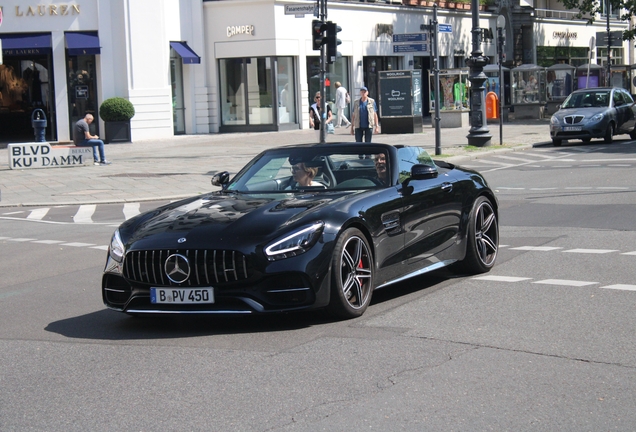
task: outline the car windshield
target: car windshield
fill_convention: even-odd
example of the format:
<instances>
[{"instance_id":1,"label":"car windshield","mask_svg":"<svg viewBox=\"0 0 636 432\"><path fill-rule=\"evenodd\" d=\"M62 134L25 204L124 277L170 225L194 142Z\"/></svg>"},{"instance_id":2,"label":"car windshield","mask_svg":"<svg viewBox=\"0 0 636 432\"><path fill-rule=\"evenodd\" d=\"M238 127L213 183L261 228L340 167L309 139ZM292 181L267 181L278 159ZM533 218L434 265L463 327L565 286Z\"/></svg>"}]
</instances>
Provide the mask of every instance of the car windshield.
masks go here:
<instances>
[{"instance_id":1,"label":"car windshield","mask_svg":"<svg viewBox=\"0 0 636 432\"><path fill-rule=\"evenodd\" d=\"M383 146L373 151L369 147L331 150L327 147L308 147L304 148L276 149L265 152L242 169L225 190L247 193L261 193L306 191L345 190L363 190L386 187L390 182L388 152Z\"/></svg>"},{"instance_id":2,"label":"car windshield","mask_svg":"<svg viewBox=\"0 0 636 432\"><path fill-rule=\"evenodd\" d=\"M608 107L610 98L610 90L595 90L591 89L590 91L572 93L564 102L561 107L565 109L570 108L604 107Z\"/></svg>"}]
</instances>

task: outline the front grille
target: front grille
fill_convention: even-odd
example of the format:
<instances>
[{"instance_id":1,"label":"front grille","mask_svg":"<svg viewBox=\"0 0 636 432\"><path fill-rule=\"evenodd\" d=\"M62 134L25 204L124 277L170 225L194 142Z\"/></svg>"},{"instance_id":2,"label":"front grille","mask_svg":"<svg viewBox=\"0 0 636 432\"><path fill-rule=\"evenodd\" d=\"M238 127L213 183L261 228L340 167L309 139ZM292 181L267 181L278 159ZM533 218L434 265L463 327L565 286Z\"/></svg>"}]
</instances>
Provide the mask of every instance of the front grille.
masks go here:
<instances>
[{"instance_id":1,"label":"front grille","mask_svg":"<svg viewBox=\"0 0 636 432\"><path fill-rule=\"evenodd\" d=\"M581 122L584 118L584 116L582 115L570 115L572 116L568 116L564 117L565 123L568 124L576 124Z\"/></svg>"},{"instance_id":2,"label":"front grille","mask_svg":"<svg viewBox=\"0 0 636 432\"><path fill-rule=\"evenodd\" d=\"M127 253L124 262L124 277L129 281L156 286L206 286L223 284L247 279L250 275L245 257L241 252L225 250L180 250L166 250L132 251ZM179 254L185 256L189 262L190 272L188 279L179 284L170 280L165 273L165 260L173 254Z\"/></svg>"}]
</instances>

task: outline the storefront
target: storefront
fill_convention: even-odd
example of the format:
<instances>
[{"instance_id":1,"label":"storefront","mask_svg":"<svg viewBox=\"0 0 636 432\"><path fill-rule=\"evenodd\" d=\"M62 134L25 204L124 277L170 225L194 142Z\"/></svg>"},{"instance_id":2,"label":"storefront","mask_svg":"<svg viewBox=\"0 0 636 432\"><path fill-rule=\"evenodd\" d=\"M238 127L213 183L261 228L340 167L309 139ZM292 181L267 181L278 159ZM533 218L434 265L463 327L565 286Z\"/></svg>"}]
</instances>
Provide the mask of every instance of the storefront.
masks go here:
<instances>
[{"instance_id":1,"label":"storefront","mask_svg":"<svg viewBox=\"0 0 636 432\"><path fill-rule=\"evenodd\" d=\"M137 112L131 123L133 140L167 137L180 133L209 133L208 91L205 82L205 68L197 54L204 51L198 41L203 41L203 24L201 14L201 0L158 3L150 0L112 2L96 0L80 0L65 2L44 1L4 0L2 4L3 19L0 34L2 45L3 63L0 67L0 142L24 142L34 140L31 117L35 109L41 109L47 117L46 139L50 141L71 141L73 124L89 112L98 120L99 106L104 99L117 96L129 99ZM103 135L103 122L97 121L90 125L94 134Z\"/></svg>"}]
</instances>

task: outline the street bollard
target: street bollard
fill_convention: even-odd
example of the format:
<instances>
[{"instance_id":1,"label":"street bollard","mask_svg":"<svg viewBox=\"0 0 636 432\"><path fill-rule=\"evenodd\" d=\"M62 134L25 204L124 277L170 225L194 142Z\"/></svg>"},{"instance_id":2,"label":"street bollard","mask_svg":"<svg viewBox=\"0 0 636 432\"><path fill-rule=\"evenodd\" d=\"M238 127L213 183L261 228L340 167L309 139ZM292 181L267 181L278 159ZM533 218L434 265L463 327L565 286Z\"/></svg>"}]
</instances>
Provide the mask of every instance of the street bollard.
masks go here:
<instances>
[{"instance_id":1,"label":"street bollard","mask_svg":"<svg viewBox=\"0 0 636 432\"><path fill-rule=\"evenodd\" d=\"M34 130L35 142L44 142L46 141L45 137L45 133L47 125L47 120L44 111L41 109L35 109L32 114L32 126Z\"/></svg>"}]
</instances>

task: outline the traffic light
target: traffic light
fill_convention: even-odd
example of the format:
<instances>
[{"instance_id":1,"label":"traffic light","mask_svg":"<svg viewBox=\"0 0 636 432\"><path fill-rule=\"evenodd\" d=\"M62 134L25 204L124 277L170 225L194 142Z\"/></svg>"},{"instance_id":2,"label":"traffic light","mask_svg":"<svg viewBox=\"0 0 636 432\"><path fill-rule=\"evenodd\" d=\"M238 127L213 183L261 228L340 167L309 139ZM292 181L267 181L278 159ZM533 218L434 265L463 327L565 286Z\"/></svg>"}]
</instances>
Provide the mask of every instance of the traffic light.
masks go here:
<instances>
[{"instance_id":1,"label":"traffic light","mask_svg":"<svg viewBox=\"0 0 636 432\"><path fill-rule=\"evenodd\" d=\"M338 57L337 46L341 44L341 40L337 39L337 33L343 29L335 23L329 21L326 28L327 34L327 62L331 64L335 62L337 57Z\"/></svg>"},{"instance_id":2,"label":"traffic light","mask_svg":"<svg viewBox=\"0 0 636 432\"><path fill-rule=\"evenodd\" d=\"M326 39L323 35L323 33L327 28L327 23L319 20L312 20L312 42L313 50L320 50L322 45L326 43Z\"/></svg>"}]
</instances>

